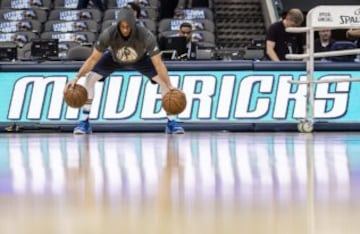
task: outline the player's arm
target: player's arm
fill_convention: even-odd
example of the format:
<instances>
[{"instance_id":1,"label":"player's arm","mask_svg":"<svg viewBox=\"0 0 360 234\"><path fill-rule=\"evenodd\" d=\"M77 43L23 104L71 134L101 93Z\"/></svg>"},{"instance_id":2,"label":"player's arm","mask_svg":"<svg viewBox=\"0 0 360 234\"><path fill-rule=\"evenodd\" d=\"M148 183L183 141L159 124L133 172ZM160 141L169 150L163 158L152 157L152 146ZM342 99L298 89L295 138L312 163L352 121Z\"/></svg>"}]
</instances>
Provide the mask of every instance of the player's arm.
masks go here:
<instances>
[{"instance_id":1,"label":"player's arm","mask_svg":"<svg viewBox=\"0 0 360 234\"><path fill-rule=\"evenodd\" d=\"M76 78L78 79L81 77L86 75L95 65L100 59L103 53L104 52L99 51L98 49L94 48L91 54L84 63L78 72Z\"/></svg>"},{"instance_id":2,"label":"player's arm","mask_svg":"<svg viewBox=\"0 0 360 234\"><path fill-rule=\"evenodd\" d=\"M73 87L81 77L85 76L94 66L99 60L101 58L102 54L102 52L95 48L94 48L91 54L84 63L81 67L74 79L72 80L66 85L65 90L70 87Z\"/></svg>"},{"instance_id":3,"label":"player's arm","mask_svg":"<svg viewBox=\"0 0 360 234\"><path fill-rule=\"evenodd\" d=\"M157 44L156 40L153 34L149 32L148 33L146 37L145 44L146 51L147 50L153 64L157 73L158 79L161 79L168 88L171 89L173 88L169 79L168 72L168 71L161 57L159 48Z\"/></svg>"},{"instance_id":4,"label":"player's arm","mask_svg":"<svg viewBox=\"0 0 360 234\"><path fill-rule=\"evenodd\" d=\"M267 40L266 43L266 53L269 58L273 61L279 61L279 59L275 51L275 47L276 43L273 41Z\"/></svg>"},{"instance_id":5,"label":"player's arm","mask_svg":"<svg viewBox=\"0 0 360 234\"><path fill-rule=\"evenodd\" d=\"M166 85L170 90L172 87L172 86L169 79L168 75L168 71L162 59L160 54L156 54L151 57L151 60L159 77Z\"/></svg>"},{"instance_id":6,"label":"player's arm","mask_svg":"<svg viewBox=\"0 0 360 234\"><path fill-rule=\"evenodd\" d=\"M84 63L81 67L76 76L67 86L68 87L70 86L74 86L79 79L84 76L89 72L90 72L95 65L100 59L104 51L108 48L109 44L109 42L111 39L108 30L105 30L104 32L100 34L98 41L96 42L93 50L91 54Z\"/></svg>"}]
</instances>

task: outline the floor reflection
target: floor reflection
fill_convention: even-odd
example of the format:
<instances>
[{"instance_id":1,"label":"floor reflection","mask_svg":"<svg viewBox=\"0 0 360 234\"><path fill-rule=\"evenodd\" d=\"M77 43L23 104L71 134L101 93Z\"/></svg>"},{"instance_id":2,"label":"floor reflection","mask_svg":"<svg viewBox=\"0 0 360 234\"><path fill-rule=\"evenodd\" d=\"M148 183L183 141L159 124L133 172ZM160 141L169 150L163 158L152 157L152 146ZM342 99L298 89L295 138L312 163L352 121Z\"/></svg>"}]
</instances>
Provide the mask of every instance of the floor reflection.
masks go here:
<instances>
[{"instance_id":1,"label":"floor reflection","mask_svg":"<svg viewBox=\"0 0 360 234\"><path fill-rule=\"evenodd\" d=\"M254 233L319 233L355 233L355 220L360 218L359 212L351 208L359 206L360 146L360 134L325 133L307 134L287 133L191 133L180 136L169 136L162 134L123 134L96 134L89 136L80 136L48 134L30 134L0 135L0 219L0 233L23 233L11 225L15 220L4 221L4 217L15 217L26 226L30 225L27 215L38 212L31 220L35 224L38 217L47 217L51 221L48 228L41 225L28 230L46 230L54 232L60 224L67 224L68 233L95 233L121 226L119 230L131 233L192 233L199 231L210 233L236 233L243 231ZM347 225L344 232L336 226L336 221ZM90 220L96 221L86 228L82 226ZM120 217L124 221L123 226L116 222ZM136 219L142 219L143 226L137 224ZM70 221L79 215L84 218ZM326 226L324 220L333 222Z\"/></svg>"}]
</instances>

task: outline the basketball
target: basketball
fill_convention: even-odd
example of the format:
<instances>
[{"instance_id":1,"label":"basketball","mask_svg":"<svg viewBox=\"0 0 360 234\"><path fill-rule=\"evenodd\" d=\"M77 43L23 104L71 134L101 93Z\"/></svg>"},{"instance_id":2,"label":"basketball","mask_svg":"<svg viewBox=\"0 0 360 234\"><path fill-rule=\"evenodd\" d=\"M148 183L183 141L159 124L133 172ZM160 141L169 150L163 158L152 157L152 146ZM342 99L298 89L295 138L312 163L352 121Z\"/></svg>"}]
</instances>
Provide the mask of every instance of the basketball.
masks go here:
<instances>
[{"instance_id":1,"label":"basketball","mask_svg":"<svg viewBox=\"0 0 360 234\"><path fill-rule=\"evenodd\" d=\"M86 88L78 84L74 84L76 85L72 87L66 89L64 93L64 98L67 104L71 107L75 108L79 108L83 106L86 102L88 98L88 94Z\"/></svg>"},{"instance_id":2,"label":"basketball","mask_svg":"<svg viewBox=\"0 0 360 234\"><path fill-rule=\"evenodd\" d=\"M182 91L178 89L172 89L163 96L162 101L162 106L163 108L167 113L171 115L175 115L180 113L183 112L186 106L187 100L186 102L186 97L183 91Z\"/></svg>"}]
</instances>

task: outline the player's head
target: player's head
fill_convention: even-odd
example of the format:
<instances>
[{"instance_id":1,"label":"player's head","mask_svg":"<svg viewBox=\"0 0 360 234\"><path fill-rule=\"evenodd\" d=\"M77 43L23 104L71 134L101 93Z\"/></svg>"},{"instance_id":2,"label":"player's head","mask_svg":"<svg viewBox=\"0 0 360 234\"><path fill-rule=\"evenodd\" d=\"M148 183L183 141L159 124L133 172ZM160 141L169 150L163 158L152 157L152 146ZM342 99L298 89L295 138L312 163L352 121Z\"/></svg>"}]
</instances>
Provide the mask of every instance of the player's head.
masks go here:
<instances>
[{"instance_id":1,"label":"player's head","mask_svg":"<svg viewBox=\"0 0 360 234\"><path fill-rule=\"evenodd\" d=\"M134 15L133 10L130 9L126 7L121 9L120 10L118 14L118 24L117 24L119 32L124 38L126 38L130 37L133 30L135 30L136 20Z\"/></svg>"}]
</instances>

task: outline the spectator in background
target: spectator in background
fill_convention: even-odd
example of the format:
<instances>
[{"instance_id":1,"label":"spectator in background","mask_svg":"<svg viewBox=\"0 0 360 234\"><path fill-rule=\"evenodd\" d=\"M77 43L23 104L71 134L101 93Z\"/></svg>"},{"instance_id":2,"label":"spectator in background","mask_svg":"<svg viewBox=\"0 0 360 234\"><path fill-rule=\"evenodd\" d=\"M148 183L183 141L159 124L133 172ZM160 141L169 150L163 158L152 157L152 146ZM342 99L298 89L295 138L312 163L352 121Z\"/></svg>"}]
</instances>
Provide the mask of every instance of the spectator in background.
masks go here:
<instances>
[{"instance_id":1,"label":"spectator in background","mask_svg":"<svg viewBox=\"0 0 360 234\"><path fill-rule=\"evenodd\" d=\"M351 29L346 32L346 37L351 40L355 40L355 42L357 46L357 48L360 48L360 29ZM360 62L360 55L359 53L354 61L356 62Z\"/></svg>"},{"instance_id":2,"label":"spectator in background","mask_svg":"<svg viewBox=\"0 0 360 234\"><path fill-rule=\"evenodd\" d=\"M102 2L102 0L91 0L91 1L94 5L96 7L103 12L106 10L105 3ZM78 3L77 9L82 9L87 8L90 0L79 0Z\"/></svg>"},{"instance_id":3,"label":"spectator in background","mask_svg":"<svg viewBox=\"0 0 360 234\"><path fill-rule=\"evenodd\" d=\"M336 40L332 39L332 33L330 29L323 29L325 30L321 30L318 32L319 36L315 41L314 44L314 52L322 52L331 51L332 45L335 41ZM327 58L318 58L322 60L327 60Z\"/></svg>"},{"instance_id":4,"label":"spectator in background","mask_svg":"<svg viewBox=\"0 0 360 234\"><path fill-rule=\"evenodd\" d=\"M174 13L175 9L176 8L178 4L178 0L160 0L160 6L159 13L160 19L168 18L172 18L174 17Z\"/></svg>"},{"instance_id":5,"label":"spectator in background","mask_svg":"<svg viewBox=\"0 0 360 234\"><path fill-rule=\"evenodd\" d=\"M134 14L137 21L138 21L139 17L140 19L141 13L141 9L140 5L136 4L138 3L132 2L128 2L127 4L127 8L128 7L134 11Z\"/></svg>"},{"instance_id":6,"label":"spectator in background","mask_svg":"<svg viewBox=\"0 0 360 234\"><path fill-rule=\"evenodd\" d=\"M196 41L193 39L192 34L192 24L188 22L183 22L180 26L178 35L180 36L184 36L186 37L187 45L187 56L186 54L187 59L195 59L196 57Z\"/></svg>"},{"instance_id":7,"label":"spectator in background","mask_svg":"<svg viewBox=\"0 0 360 234\"><path fill-rule=\"evenodd\" d=\"M286 60L285 55L293 53L302 53L304 48L305 42L305 38L303 34L296 33L290 33L286 32L286 28L291 27L299 27L303 23L304 17L302 11L299 9L295 8L289 10L286 15L281 21L273 23L269 28L267 32L266 38L265 53L265 57L270 60L275 61Z\"/></svg>"},{"instance_id":8,"label":"spectator in background","mask_svg":"<svg viewBox=\"0 0 360 234\"><path fill-rule=\"evenodd\" d=\"M346 32L346 37L351 40L357 40L356 43L357 43L357 47L360 48L360 29L351 29Z\"/></svg>"}]
</instances>

